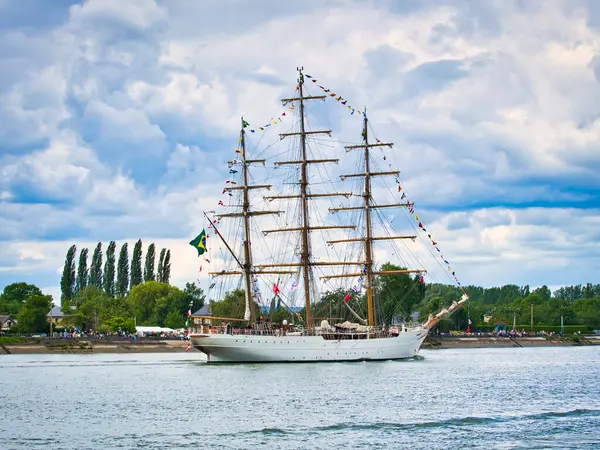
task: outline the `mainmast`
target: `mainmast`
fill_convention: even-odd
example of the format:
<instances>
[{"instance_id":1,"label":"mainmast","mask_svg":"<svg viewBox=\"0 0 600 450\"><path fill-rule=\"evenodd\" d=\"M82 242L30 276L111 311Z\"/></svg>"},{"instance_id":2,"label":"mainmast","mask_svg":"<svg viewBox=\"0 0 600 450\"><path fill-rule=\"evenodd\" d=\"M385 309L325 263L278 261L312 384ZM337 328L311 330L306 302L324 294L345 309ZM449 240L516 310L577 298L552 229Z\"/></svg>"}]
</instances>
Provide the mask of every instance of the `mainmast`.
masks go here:
<instances>
[{"instance_id":1,"label":"mainmast","mask_svg":"<svg viewBox=\"0 0 600 450\"><path fill-rule=\"evenodd\" d=\"M310 286L309 281L310 277L309 242L308 232L309 222L308 216L307 165L306 136L304 108L303 85L303 76L300 71L299 84L299 96L300 110L301 132L301 148L302 152L301 173L301 198L302 220L302 228L301 237L302 241L301 262L303 271L305 302L305 319L308 331L312 328L312 320L310 306L311 301L310 294Z\"/></svg>"},{"instance_id":2,"label":"mainmast","mask_svg":"<svg viewBox=\"0 0 600 450\"><path fill-rule=\"evenodd\" d=\"M355 225L321 226L311 226L309 220L309 199L317 197L350 196L350 192L338 193L310 193L308 167L311 164L339 162L339 159L309 159L306 139L308 135L324 134L331 135L331 130L311 131L306 131L305 119L304 102L308 100L324 100L327 96L304 96L304 76L301 69L299 69L298 90L298 97L281 99L284 105L293 102L299 102L300 126L300 131L296 132L280 134L281 139L291 136L300 136L301 150L301 160L275 162L276 165L300 165L300 193L296 195L282 195L264 197L268 200L281 199L301 199L301 210L300 227L283 229L263 230L264 234L279 232L292 232L297 231L301 232L301 253L300 263L294 262L288 263L260 265L256 268L277 267L300 267L303 273L303 287L305 299L305 316L307 331L312 330L313 326L311 312L311 266L361 265L365 262L312 262L309 233L314 230L343 229L354 229Z\"/></svg>"}]
</instances>

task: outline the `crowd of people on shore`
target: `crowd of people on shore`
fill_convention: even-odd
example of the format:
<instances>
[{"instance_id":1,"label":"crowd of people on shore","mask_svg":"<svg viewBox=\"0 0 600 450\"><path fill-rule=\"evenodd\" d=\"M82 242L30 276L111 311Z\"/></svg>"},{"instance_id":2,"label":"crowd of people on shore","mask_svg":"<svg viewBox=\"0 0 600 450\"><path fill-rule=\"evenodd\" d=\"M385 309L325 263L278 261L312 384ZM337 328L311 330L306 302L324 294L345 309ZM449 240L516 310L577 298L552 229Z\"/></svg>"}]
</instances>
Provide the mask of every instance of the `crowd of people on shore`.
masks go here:
<instances>
[{"instance_id":1,"label":"crowd of people on shore","mask_svg":"<svg viewBox=\"0 0 600 450\"><path fill-rule=\"evenodd\" d=\"M449 331L449 332L435 333L436 336L442 337L478 337L501 338L522 338L543 337L545 338L559 336L562 334L554 332L538 331L534 332L528 331L524 330L502 330L486 332ZM579 331L577 334L581 334Z\"/></svg>"},{"instance_id":2,"label":"crowd of people on shore","mask_svg":"<svg viewBox=\"0 0 600 450\"><path fill-rule=\"evenodd\" d=\"M142 339L183 339L185 335L184 331L177 330L170 332L140 332L132 333L122 330L101 332L91 329L84 330L76 328L69 328L57 332L53 332L51 337L45 333L33 335L28 337L63 339L129 339L133 340Z\"/></svg>"}]
</instances>

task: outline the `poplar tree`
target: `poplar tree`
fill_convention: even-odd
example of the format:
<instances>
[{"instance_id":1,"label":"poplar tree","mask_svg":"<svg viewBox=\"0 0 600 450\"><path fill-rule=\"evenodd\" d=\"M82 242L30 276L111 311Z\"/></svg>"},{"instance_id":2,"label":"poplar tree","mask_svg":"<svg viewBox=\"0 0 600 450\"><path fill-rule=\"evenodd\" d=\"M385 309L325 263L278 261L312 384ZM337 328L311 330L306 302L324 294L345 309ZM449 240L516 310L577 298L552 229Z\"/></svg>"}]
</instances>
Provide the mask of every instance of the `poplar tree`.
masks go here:
<instances>
[{"instance_id":1,"label":"poplar tree","mask_svg":"<svg viewBox=\"0 0 600 450\"><path fill-rule=\"evenodd\" d=\"M159 257L156 280L159 282L164 282L163 277L163 267L165 256L166 248L162 248Z\"/></svg>"},{"instance_id":2,"label":"poplar tree","mask_svg":"<svg viewBox=\"0 0 600 450\"><path fill-rule=\"evenodd\" d=\"M148 248L145 261L144 274L144 282L151 281L155 281L155 243L151 243Z\"/></svg>"},{"instance_id":3,"label":"poplar tree","mask_svg":"<svg viewBox=\"0 0 600 450\"><path fill-rule=\"evenodd\" d=\"M171 263L170 262L170 250L167 250L165 256L163 263L163 271L162 282L168 284L170 280Z\"/></svg>"},{"instance_id":4,"label":"poplar tree","mask_svg":"<svg viewBox=\"0 0 600 450\"><path fill-rule=\"evenodd\" d=\"M76 246L72 245L67 252L63 269L63 273L61 279L61 307L69 306L75 295L76 271L75 263L76 251Z\"/></svg>"},{"instance_id":5,"label":"poplar tree","mask_svg":"<svg viewBox=\"0 0 600 450\"><path fill-rule=\"evenodd\" d=\"M88 255L88 248L83 248L80 253L79 260L77 268L76 289L76 293L80 292L87 286L88 282L89 273L87 261Z\"/></svg>"},{"instance_id":6,"label":"poplar tree","mask_svg":"<svg viewBox=\"0 0 600 450\"><path fill-rule=\"evenodd\" d=\"M128 244L124 243L121 248L118 262L117 271L116 293L117 297L121 298L125 297L128 291L129 283L129 267L128 248Z\"/></svg>"},{"instance_id":7,"label":"poplar tree","mask_svg":"<svg viewBox=\"0 0 600 450\"><path fill-rule=\"evenodd\" d=\"M115 257L116 245L115 241L111 241L107 249L106 256L106 261L104 266L103 279L103 283L104 291L111 297L115 297Z\"/></svg>"},{"instance_id":8,"label":"poplar tree","mask_svg":"<svg viewBox=\"0 0 600 450\"><path fill-rule=\"evenodd\" d=\"M102 247L102 243L98 242L93 254L90 267L89 276L89 285L95 286L101 290L103 286L102 277L102 262L103 258Z\"/></svg>"},{"instance_id":9,"label":"poplar tree","mask_svg":"<svg viewBox=\"0 0 600 450\"><path fill-rule=\"evenodd\" d=\"M130 285L130 289L137 285L141 284L143 280L142 275L142 241L143 240L139 239L134 246L131 262L131 269L130 278L131 276Z\"/></svg>"}]
</instances>

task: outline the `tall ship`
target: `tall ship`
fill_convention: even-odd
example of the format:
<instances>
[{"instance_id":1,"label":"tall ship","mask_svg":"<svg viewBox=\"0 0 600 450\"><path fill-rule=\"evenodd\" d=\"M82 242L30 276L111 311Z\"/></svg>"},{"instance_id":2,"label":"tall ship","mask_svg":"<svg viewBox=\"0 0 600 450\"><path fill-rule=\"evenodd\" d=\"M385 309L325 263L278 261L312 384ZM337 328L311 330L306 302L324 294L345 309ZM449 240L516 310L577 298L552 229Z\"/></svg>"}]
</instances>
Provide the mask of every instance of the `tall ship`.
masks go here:
<instances>
[{"instance_id":1,"label":"tall ship","mask_svg":"<svg viewBox=\"0 0 600 450\"><path fill-rule=\"evenodd\" d=\"M430 329L443 318L459 308L469 299L429 231L424 227L402 185L400 171L394 168L387 153L394 145L379 139L371 127L366 109L354 108L349 101L299 69L294 93L282 100L282 112L259 126L242 118L237 146L227 167L228 180L216 194L221 196L214 211L204 211L208 226L191 244L198 250L201 271L208 272L207 305L192 315L188 334L190 346L206 354L208 362L307 362L388 360L412 358L417 354ZM424 255L423 238L429 253L436 257L444 272L454 280L462 291L461 300L422 321L409 310L419 300L428 271L420 261ZM331 129L314 129L312 125L338 119L323 111L332 104L339 104L339 126L348 136L348 141L333 140Z\"/></svg>"}]
</instances>

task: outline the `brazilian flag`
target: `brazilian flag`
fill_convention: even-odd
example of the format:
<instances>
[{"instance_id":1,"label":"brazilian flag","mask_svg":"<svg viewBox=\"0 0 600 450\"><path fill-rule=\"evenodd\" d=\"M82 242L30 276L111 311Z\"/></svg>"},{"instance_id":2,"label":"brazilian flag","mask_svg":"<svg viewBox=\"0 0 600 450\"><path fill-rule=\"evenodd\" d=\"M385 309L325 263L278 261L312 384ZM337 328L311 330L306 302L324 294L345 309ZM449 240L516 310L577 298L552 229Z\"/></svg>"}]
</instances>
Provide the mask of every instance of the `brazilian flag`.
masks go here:
<instances>
[{"instance_id":1,"label":"brazilian flag","mask_svg":"<svg viewBox=\"0 0 600 450\"><path fill-rule=\"evenodd\" d=\"M206 243L206 234L204 228L201 233L195 238L191 241L188 243L191 245L195 248L196 248L198 252L198 257L206 252L207 252Z\"/></svg>"}]
</instances>

